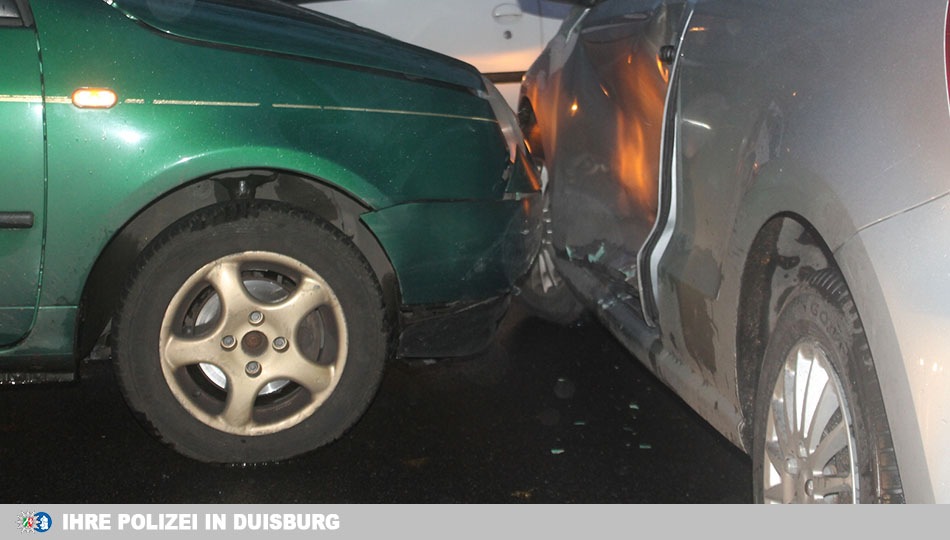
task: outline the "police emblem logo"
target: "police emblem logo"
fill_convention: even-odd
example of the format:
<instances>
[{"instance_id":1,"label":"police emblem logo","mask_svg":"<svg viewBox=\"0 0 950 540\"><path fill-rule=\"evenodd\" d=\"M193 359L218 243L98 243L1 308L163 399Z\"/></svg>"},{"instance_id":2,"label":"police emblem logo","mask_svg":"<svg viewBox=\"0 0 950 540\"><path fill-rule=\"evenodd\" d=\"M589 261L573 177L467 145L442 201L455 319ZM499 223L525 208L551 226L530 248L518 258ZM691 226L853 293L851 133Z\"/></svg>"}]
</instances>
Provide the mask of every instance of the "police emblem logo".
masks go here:
<instances>
[{"instance_id":1,"label":"police emblem logo","mask_svg":"<svg viewBox=\"0 0 950 540\"><path fill-rule=\"evenodd\" d=\"M17 518L17 527L21 533L41 533L49 531L52 527L52 519L50 515L44 512L20 512Z\"/></svg>"}]
</instances>

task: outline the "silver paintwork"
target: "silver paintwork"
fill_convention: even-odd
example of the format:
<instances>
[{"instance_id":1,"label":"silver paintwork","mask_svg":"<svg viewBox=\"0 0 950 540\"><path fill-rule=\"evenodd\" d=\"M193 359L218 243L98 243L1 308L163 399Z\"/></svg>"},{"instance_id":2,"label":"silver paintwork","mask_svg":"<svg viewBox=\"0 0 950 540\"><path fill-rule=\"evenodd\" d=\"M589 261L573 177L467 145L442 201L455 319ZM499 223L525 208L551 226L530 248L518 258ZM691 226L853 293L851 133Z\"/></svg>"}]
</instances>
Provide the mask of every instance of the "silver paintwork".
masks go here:
<instances>
[{"instance_id":1,"label":"silver paintwork","mask_svg":"<svg viewBox=\"0 0 950 540\"><path fill-rule=\"evenodd\" d=\"M827 262L819 249L794 252L817 266L833 263L841 270L863 321L882 388L907 502L950 502L950 294L950 131L945 48L947 0L854 0L829 3L816 0L605 0L592 9L577 7L525 77L522 93L538 114L552 195L553 243L563 275L637 356L730 440L745 449L747 419L741 386L747 367L740 359L738 314L745 266L757 235L769 221L787 215L778 254L804 226L825 245L833 260ZM621 96L623 81L624 53L644 71L658 46L680 43L669 87L660 99L631 91ZM630 133L662 138L640 178L625 177L616 149L637 147ZM648 13L651 18L596 43L584 42L597 24L605 31L605 14ZM659 193L659 199L623 203L632 180ZM664 127L639 112L649 97L656 107L669 107ZM652 210L659 219L642 221ZM640 303L624 298L639 293Z\"/></svg>"}]
</instances>

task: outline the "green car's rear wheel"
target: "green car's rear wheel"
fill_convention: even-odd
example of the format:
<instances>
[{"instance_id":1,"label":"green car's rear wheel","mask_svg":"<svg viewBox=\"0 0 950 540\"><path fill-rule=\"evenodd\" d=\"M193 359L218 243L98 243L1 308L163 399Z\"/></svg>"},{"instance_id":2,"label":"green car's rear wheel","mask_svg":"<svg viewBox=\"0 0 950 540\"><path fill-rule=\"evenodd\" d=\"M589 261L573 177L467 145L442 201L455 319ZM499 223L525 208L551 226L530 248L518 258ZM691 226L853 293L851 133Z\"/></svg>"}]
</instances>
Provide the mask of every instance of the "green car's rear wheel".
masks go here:
<instances>
[{"instance_id":1,"label":"green car's rear wheel","mask_svg":"<svg viewBox=\"0 0 950 540\"><path fill-rule=\"evenodd\" d=\"M388 353L389 323L385 319L381 292L369 266L348 239L330 226L300 212L276 205L242 203L204 209L182 220L160 236L145 251L123 299L113 330L113 350L119 379L130 407L166 442L188 456L211 462L257 462L283 459L333 441L357 420L371 401L380 380Z\"/></svg>"}]
</instances>

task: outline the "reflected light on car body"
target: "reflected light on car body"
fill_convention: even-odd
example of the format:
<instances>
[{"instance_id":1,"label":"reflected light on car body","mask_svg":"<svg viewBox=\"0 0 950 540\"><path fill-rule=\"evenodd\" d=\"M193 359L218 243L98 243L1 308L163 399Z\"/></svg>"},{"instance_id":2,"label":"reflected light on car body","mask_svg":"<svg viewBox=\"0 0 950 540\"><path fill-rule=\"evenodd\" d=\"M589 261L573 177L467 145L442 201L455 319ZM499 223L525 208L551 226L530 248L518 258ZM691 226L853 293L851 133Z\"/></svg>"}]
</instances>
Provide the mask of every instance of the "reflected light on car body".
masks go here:
<instances>
[{"instance_id":1,"label":"reflected light on car body","mask_svg":"<svg viewBox=\"0 0 950 540\"><path fill-rule=\"evenodd\" d=\"M128 128L121 128L115 131L115 135L121 140L130 145L137 145L144 139L144 135L140 132L134 129Z\"/></svg>"},{"instance_id":2,"label":"reflected light on car body","mask_svg":"<svg viewBox=\"0 0 950 540\"><path fill-rule=\"evenodd\" d=\"M638 209L633 213L651 222L656 218L658 194L657 189L659 146L659 133L663 126L644 121L640 110L623 110L616 120L616 149L613 159L624 193L619 195L624 196L628 209ZM627 76L620 78L620 83L626 87L621 90L621 95L639 95L649 110L662 110L665 99L665 87L669 72L658 71L654 65L638 57L627 59L630 66Z\"/></svg>"}]
</instances>

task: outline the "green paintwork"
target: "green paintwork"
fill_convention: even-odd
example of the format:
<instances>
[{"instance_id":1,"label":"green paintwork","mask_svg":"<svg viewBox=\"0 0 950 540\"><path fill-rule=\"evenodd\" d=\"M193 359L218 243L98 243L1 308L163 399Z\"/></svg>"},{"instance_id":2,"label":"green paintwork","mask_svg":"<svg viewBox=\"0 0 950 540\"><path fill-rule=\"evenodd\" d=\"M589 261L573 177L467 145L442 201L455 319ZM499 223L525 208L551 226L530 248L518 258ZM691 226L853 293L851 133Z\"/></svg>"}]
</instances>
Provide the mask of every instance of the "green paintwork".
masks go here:
<instances>
[{"instance_id":1,"label":"green paintwork","mask_svg":"<svg viewBox=\"0 0 950 540\"><path fill-rule=\"evenodd\" d=\"M178 37L294 55L318 60L359 66L474 88L483 88L482 78L467 65L457 60L428 51L338 19L293 6L287 6L268 1L244 0L257 5L257 9L273 10L271 14L255 13L253 17L240 2L202 2L191 5L180 2L160 2L153 0L116 0L117 8L156 29Z\"/></svg>"},{"instance_id":2,"label":"green paintwork","mask_svg":"<svg viewBox=\"0 0 950 540\"><path fill-rule=\"evenodd\" d=\"M506 292L512 281L527 271L537 240L530 232L531 214L523 211L523 202L509 201L502 203L480 202L427 203L402 205L363 216L364 220L377 235L384 245L400 246L389 253L397 270L407 303L420 304L443 302L450 297L460 300L475 300ZM450 246L450 249L432 249L433 246Z\"/></svg>"},{"instance_id":3,"label":"green paintwork","mask_svg":"<svg viewBox=\"0 0 950 540\"><path fill-rule=\"evenodd\" d=\"M184 184L232 169L271 169L291 172L331 185L371 210L364 220L376 235L395 268L404 303L443 302L489 296L510 288L512 276L526 262L492 252L525 243L522 237L498 238L498 234L521 235L499 224L522 221L524 208L503 200L507 192L537 192L524 163L517 163L512 174L506 146L489 103L476 94L482 83L476 71L465 64L364 31L347 30L345 25L296 22L241 13L241 20L228 19L227 9L212 7L198 25L187 19L170 22L144 16L148 3L123 0L113 7L100 0L31 0L37 30L0 27L0 57L5 59L0 96L20 92L39 97L35 34L39 35L44 104L0 103L0 120L5 140L18 140L17 159L0 165L4 208L35 211L38 224L28 231L0 231L0 256L4 256L5 280L23 279L0 299L0 345L24 340L0 356L67 354L62 337L28 332L35 309L75 313L90 269L112 237L142 209ZM119 104L108 110L79 109L68 101L74 89L105 86L117 92ZM415 241L427 237L425 261L484 259L505 268L490 268L476 280L454 279L450 273L463 271L461 263L420 265ZM35 121L12 122L45 109L47 170L43 172L41 125ZM45 249L38 303L36 286L42 242L44 184L47 198ZM422 223L441 229L438 235L424 235ZM55 332L59 324L43 324L44 332ZM6 136L11 128L21 130L19 137ZM472 249L457 256L459 245ZM16 90L14 84L34 85Z\"/></svg>"},{"instance_id":4,"label":"green paintwork","mask_svg":"<svg viewBox=\"0 0 950 540\"><path fill-rule=\"evenodd\" d=\"M0 212L33 211L35 216L35 226L30 229L0 229L0 253L5 257L0 271L0 345L10 344L24 335L33 324L39 281L39 274L43 236L44 194L43 109L37 97L40 93L40 75L35 31L27 28L2 28L4 38L0 50L0 64L4 71L1 93L10 97L0 104L0 138L2 176L0 178L3 194L0 198Z\"/></svg>"}]
</instances>

